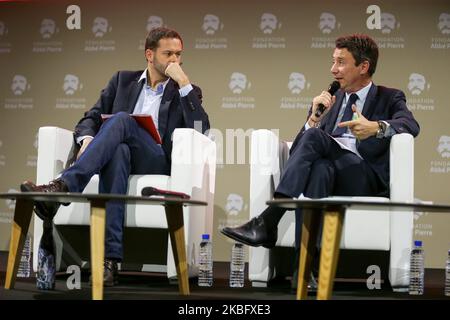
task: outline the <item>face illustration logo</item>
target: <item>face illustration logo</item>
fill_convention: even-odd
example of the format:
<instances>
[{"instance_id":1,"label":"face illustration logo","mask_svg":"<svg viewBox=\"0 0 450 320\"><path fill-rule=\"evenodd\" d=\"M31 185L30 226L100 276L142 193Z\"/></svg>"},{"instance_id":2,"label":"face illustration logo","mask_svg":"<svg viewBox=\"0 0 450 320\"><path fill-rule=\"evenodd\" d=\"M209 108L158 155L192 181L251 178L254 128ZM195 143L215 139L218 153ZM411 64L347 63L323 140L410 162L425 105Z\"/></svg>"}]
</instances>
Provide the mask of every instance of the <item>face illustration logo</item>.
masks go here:
<instances>
[{"instance_id":1,"label":"face illustration logo","mask_svg":"<svg viewBox=\"0 0 450 320\"><path fill-rule=\"evenodd\" d=\"M16 95L22 95L25 91L30 89L30 85L29 85L25 76L21 75L15 75L13 78L11 86L11 89L15 96Z\"/></svg>"},{"instance_id":2,"label":"face illustration logo","mask_svg":"<svg viewBox=\"0 0 450 320\"><path fill-rule=\"evenodd\" d=\"M16 201L17 200L10 199L6 199L5 201L6 205L9 209L13 210L15 209ZM20 191L14 189L10 189L6 192L9 193L15 193Z\"/></svg>"},{"instance_id":3,"label":"face illustration logo","mask_svg":"<svg viewBox=\"0 0 450 320\"><path fill-rule=\"evenodd\" d=\"M414 211L414 215L413 213L414 219L415 221L419 220L419 219L428 215L428 212L424 212L426 213L422 212Z\"/></svg>"},{"instance_id":4,"label":"face illustration logo","mask_svg":"<svg viewBox=\"0 0 450 320\"><path fill-rule=\"evenodd\" d=\"M82 86L79 81L79 79L77 76L70 74L66 74L64 78L63 87L63 89L66 95L72 95L77 91L82 88Z\"/></svg>"},{"instance_id":5,"label":"face illustration logo","mask_svg":"<svg viewBox=\"0 0 450 320\"><path fill-rule=\"evenodd\" d=\"M244 200L242 196L238 194L232 193L230 193L227 198L226 202L225 209L229 216L230 215L237 215L244 209L246 209L246 206L244 206Z\"/></svg>"},{"instance_id":6,"label":"face illustration logo","mask_svg":"<svg viewBox=\"0 0 450 320\"><path fill-rule=\"evenodd\" d=\"M264 13L261 17L260 27L261 31L265 34L272 34L272 32L278 28L278 30L281 26L281 23L278 24L278 20L276 16L271 13Z\"/></svg>"},{"instance_id":7,"label":"face illustration logo","mask_svg":"<svg viewBox=\"0 0 450 320\"><path fill-rule=\"evenodd\" d=\"M441 13L439 17L438 28L441 32L441 33L445 35L449 35L450 33L450 14L448 13Z\"/></svg>"},{"instance_id":8,"label":"face illustration logo","mask_svg":"<svg viewBox=\"0 0 450 320\"><path fill-rule=\"evenodd\" d=\"M437 150L440 154L442 158L450 158L450 136L444 136L444 135L440 137L439 142L437 149Z\"/></svg>"},{"instance_id":9,"label":"face illustration logo","mask_svg":"<svg viewBox=\"0 0 450 320\"><path fill-rule=\"evenodd\" d=\"M39 133L37 132L35 136L34 142L33 145L36 150L38 149L38 143Z\"/></svg>"},{"instance_id":10,"label":"face illustration logo","mask_svg":"<svg viewBox=\"0 0 450 320\"><path fill-rule=\"evenodd\" d=\"M107 19L102 17L96 17L93 22L92 31L96 38L97 37L103 37L108 31L108 26L109 24ZM113 28L109 27L109 31L111 31L111 29Z\"/></svg>"},{"instance_id":11,"label":"face illustration logo","mask_svg":"<svg viewBox=\"0 0 450 320\"><path fill-rule=\"evenodd\" d=\"M149 32L154 29L163 26L163 20L161 17L152 15L147 19L147 25L146 29L148 33Z\"/></svg>"},{"instance_id":12,"label":"face illustration logo","mask_svg":"<svg viewBox=\"0 0 450 320\"><path fill-rule=\"evenodd\" d=\"M219 29L220 25L222 30L223 28L223 24L220 24L220 20L218 16L211 14L206 14L204 17L203 21L202 30L208 35L214 35Z\"/></svg>"},{"instance_id":13,"label":"face illustration logo","mask_svg":"<svg viewBox=\"0 0 450 320\"><path fill-rule=\"evenodd\" d=\"M381 14L381 32L384 34L390 34L396 27L396 19L394 15L390 13L384 12L382 13ZM399 26L399 24L397 24L397 29Z\"/></svg>"},{"instance_id":14,"label":"face illustration logo","mask_svg":"<svg viewBox=\"0 0 450 320\"><path fill-rule=\"evenodd\" d=\"M329 34L335 29L336 25L336 18L334 14L324 12L320 14L319 23L319 28L322 32L324 34Z\"/></svg>"},{"instance_id":15,"label":"face illustration logo","mask_svg":"<svg viewBox=\"0 0 450 320\"><path fill-rule=\"evenodd\" d=\"M288 87L292 94L299 94L304 90L306 82L305 76L301 73L296 72L292 72L289 76L289 78Z\"/></svg>"},{"instance_id":16,"label":"face illustration logo","mask_svg":"<svg viewBox=\"0 0 450 320\"><path fill-rule=\"evenodd\" d=\"M232 92L236 94L238 94L242 93L245 89L250 87L250 83L247 84L247 78L245 74L237 72L233 72L230 78L229 87Z\"/></svg>"},{"instance_id":17,"label":"face illustration logo","mask_svg":"<svg viewBox=\"0 0 450 320\"><path fill-rule=\"evenodd\" d=\"M2 21L0 21L0 37L6 35L7 35L8 31L8 30L4 22Z\"/></svg>"},{"instance_id":18,"label":"face illustration logo","mask_svg":"<svg viewBox=\"0 0 450 320\"><path fill-rule=\"evenodd\" d=\"M420 95L423 91L425 89L426 81L424 76L420 74L416 73L411 73L410 77L409 78L408 88L412 95Z\"/></svg>"},{"instance_id":19,"label":"face illustration logo","mask_svg":"<svg viewBox=\"0 0 450 320\"><path fill-rule=\"evenodd\" d=\"M57 31L56 25L54 20L46 18L42 20L40 28L40 33L43 39L50 39Z\"/></svg>"}]
</instances>

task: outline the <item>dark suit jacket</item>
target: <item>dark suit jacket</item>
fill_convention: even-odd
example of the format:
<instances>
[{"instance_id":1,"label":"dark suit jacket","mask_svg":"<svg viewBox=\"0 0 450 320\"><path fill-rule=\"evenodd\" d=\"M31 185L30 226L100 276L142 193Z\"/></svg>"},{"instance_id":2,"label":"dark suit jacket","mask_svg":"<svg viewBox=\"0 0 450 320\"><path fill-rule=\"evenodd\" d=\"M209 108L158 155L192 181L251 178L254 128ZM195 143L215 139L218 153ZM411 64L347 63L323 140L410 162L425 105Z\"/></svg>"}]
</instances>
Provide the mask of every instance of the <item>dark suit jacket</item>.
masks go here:
<instances>
[{"instance_id":1,"label":"dark suit jacket","mask_svg":"<svg viewBox=\"0 0 450 320\"><path fill-rule=\"evenodd\" d=\"M171 160L172 140L172 135L175 128L194 128L194 122L200 122L202 134L210 128L208 116L202 106L202 93L199 87L193 86L193 90L185 97L180 97L178 84L174 81L170 79L165 88L161 102L159 111L158 128L162 141L162 146L169 160ZM137 83L143 71L120 71L113 75L106 88L102 90L100 98L97 102L90 110L85 113L83 118L79 121L75 128L75 138L86 135L95 136L99 130L102 123L101 114L113 114L122 111L132 113L144 83L144 81Z\"/></svg>"},{"instance_id":2,"label":"dark suit jacket","mask_svg":"<svg viewBox=\"0 0 450 320\"><path fill-rule=\"evenodd\" d=\"M389 123L396 133L410 133L415 137L419 134L420 128L412 113L407 109L405 96L402 91L372 84L367 96L363 109L362 115L369 120L374 121L383 120ZM389 148L391 138L378 139L374 135L357 143L357 150L368 163L380 179L380 195L389 195ZM330 111L325 115L320 124L321 129L330 134L334 128L340 108L345 94L340 90L335 94L336 100ZM292 147L293 148L301 135L296 138ZM309 117L312 111L310 110L308 116Z\"/></svg>"}]
</instances>

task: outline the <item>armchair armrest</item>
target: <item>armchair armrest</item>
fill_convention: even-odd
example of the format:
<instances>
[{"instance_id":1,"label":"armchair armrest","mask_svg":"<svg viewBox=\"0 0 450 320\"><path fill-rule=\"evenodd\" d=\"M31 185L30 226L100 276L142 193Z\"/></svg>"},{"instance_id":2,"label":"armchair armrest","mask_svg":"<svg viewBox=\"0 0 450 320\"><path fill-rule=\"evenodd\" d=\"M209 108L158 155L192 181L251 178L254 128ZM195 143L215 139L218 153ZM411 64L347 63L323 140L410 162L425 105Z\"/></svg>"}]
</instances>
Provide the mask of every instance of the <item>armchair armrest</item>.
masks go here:
<instances>
[{"instance_id":1,"label":"armchair armrest","mask_svg":"<svg viewBox=\"0 0 450 320\"><path fill-rule=\"evenodd\" d=\"M390 146L390 197L391 201L406 202L412 202L414 199L414 139L412 135L405 133L393 135ZM389 278L393 288L407 288L409 281L409 260L412 243L412 239L414 223L412 211L395 211L391 210L390 219L390 235L391 241Z\"/></svg>"},{"instance_id":2,"label":"armchair armrest","mask_svg":"<svg viewBox=\"0 0 450 320\"><path fill-rule=\"evenodd\" d=\"M198 200L202 200L208 202L206 207L197 206L185 207L183 211L184 224L187 255L189 264L196 259L191 254L197 252L192 248L199 248L201 238L201 234L206 233L213 234L213 216L216 166L216 143L206 136L193 129L187 128L179 128L174 130L173 136L172 159L170 185L171 190L185 193ZM173 254L169 254L167 262L167 273L169 278L176 276ZM192 265L189 269L190 274L197 274L197 266Z\"/></svg>"},{"instance_id":3,"label":"armchair armrest","mask_svg":"<svg viewBox=\"0 0 450 320\"><path fill-rule=\"evenodd\" d=\"M257 216L267 207L266 201L272 198L274 190L280 179L281 171L281 166L287 158L287 149L283 143L280 143L279 137L272 131L265 129L252 131L250 147L250 218ZM249 247L249 278L253 286L265 286L268 280L272 279L273 271L269 262L269 250L261 247L257 248Z\"/></svg>"},{"instance_id":4,"label":"armchair armrest","mask_svg":"<svg viewBox=\"0 0 450 320\"><path fill-rule=\"evenodd\" d=\"M274 190L280 179L281 173L281 169L280 164L284 163L287 157L287 152L282 152L283 143L280 143L279 138L274 132L266 129L260 129L252 132L251 136L250 155L250 218L257 216L267 207L265 203L272 197Z\"/></svg>"},{"instance_id":5,"label":"armchair armrest","mask_svg":"<svg viewBox=\"0 0 450 320\"><path fill-rule=\"evenodd\" d=\"M74 141L72 131L56 127L47 126L39 128L38 137L38 148L37 171L37 184L45 184L52 180L66 167Z\"/></svg>"},{"instance_id":6,"label":"armchair armrest","mask_svg":"<svg viewBox=\"0 0 450 320\"><path fill-rule=\"evenodd\" d=\"M392 137L390 147L390 197L392 201L413 201L414 197L414 139L412 135L407 133L403 133L401 134L397 134Z\"/></svg>"},{"instance_id":7,"label":"armchair armrest","mask_svg":"<svg viewBox=\"0 0 450 320\"><path fill-rule=\"evenodd\" d=\"M213 222L213 211L215 187L216 161L216 143L203 134L193 129L187 128L179 128L174 130L173 139L171 175L170 189L176 191L185 193L196 199L208 202L206 209L206 226L194 226L201 229L202 233L206 232L212 234ZM189 224L190 216L185 216L186 228L194 227ZM189 210L201 211L205 208L197 207L193 207Z\"/></svg>"}]
</instances>

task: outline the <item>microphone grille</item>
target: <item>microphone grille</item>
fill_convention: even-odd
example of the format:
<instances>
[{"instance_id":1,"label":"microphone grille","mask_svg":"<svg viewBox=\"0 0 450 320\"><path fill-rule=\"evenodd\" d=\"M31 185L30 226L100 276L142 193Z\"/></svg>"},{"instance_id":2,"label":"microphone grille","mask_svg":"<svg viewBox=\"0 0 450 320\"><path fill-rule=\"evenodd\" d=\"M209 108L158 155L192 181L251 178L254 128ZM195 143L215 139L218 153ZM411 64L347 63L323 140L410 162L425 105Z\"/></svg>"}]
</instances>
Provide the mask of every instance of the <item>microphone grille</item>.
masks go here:
<instances>
[{"instance_id":1,"label":"microphone grille","mask_svg":"<svg viewBox=\"0 0 450 320\"><path fill-rule=\"evenodd\" d=\"M340 86L340 83L337 81L335 81L331 83L328 91L332 96L338 89L339 91Z\"/></svg>"}]
</instances>

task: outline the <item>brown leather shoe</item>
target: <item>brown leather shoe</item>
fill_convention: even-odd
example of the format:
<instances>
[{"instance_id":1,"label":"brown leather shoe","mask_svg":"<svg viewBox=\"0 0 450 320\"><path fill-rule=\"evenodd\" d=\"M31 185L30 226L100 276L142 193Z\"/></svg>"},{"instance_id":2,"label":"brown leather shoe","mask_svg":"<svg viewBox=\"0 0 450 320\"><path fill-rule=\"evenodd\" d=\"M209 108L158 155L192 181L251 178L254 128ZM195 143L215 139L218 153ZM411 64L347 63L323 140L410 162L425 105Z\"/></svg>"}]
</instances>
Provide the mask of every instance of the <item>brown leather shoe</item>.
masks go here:
<instances>
[{"instance_id":1,"label":"brown leather shoe","mask_svg":"<svg viewBox=\"0 0 450 320\"><path fill-rule=\"evenodd\" d=\"M118 284L118 266L117 262L113 260L105 259L104 264L104 286L107 287L113 286Z\"/></svg>"},{"instance_id":2,"label":"brown leather shoe","mask_svg":"<svg viewBox=\"0 0 450 320\"><path fill-rule=\"evenodd\" d=\"M118 284L118 265L117 261L108 259L104 259L104 269L103 286L106 287L112 287ZM92 285L92 276L90 276L89 281L89 285L93 286Z\"/></svg>"},{"instance_id":3,"label":"brown leather shoe","mask_svg":"<svg viewBox=\"0 0 450 320\"><path fill-rule=\"evenodd\" d=\"M57 179L52 181L47 185L36 185L30 181L26 181L21 184L20 188L22 192L69 192L68 188L62 179ZM57 202L49 202L35 201L35 211L38 216L43 220L49 219L51 220L55 215L61 203Z\"/></svg>"}]
</instances>

